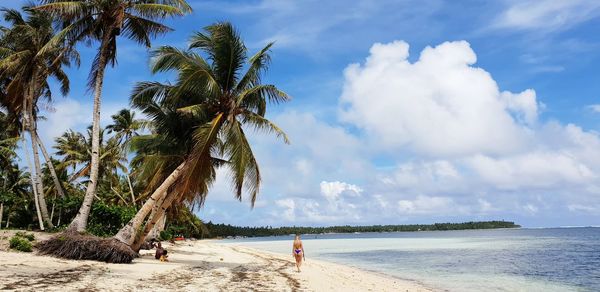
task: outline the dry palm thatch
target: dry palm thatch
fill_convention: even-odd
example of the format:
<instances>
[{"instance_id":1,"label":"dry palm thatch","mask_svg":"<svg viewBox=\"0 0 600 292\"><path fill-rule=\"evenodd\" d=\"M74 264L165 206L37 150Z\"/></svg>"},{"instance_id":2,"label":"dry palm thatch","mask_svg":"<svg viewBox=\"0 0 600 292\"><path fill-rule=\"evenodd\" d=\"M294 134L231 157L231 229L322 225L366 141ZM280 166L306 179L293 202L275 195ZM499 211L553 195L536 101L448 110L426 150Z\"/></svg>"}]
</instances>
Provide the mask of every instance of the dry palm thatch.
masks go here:
<instances>
[{"instance_id":1,"label":"dry palm thatch","mask_svg":"<svg viewBox=\"0 0 600 292\"><path fill-rule=\"evenodd\" d=\"M94 236L81 234L73 232L65 232L37 244L36 247L39 253L45 255L49 255L63 258L79 260L90 260L101 261L109 263L130 263L137 255L130 247L117 240L110 238L102 238Z\"/></svg>"}]
</instances>

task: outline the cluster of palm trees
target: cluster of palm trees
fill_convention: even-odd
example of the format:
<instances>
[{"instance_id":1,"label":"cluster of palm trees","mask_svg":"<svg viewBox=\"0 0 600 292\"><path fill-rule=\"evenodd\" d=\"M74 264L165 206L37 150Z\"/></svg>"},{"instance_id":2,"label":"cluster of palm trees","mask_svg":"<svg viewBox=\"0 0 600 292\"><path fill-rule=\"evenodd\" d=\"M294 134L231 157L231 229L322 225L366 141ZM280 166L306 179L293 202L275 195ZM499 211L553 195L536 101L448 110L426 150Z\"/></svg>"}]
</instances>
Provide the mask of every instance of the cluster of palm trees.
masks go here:
<instances>
[{"instance_id":1,"label":"cluster of palm trees","mask_svg":"<svg viewBox=\"0 0 600 292\"><path fill-rule=\"evenodd\" d=\"M43 0L36 5L23 8L23 12L3 9L4 18L10 26L0 28L0 106L4 112L2 118L14 129L0 138L0 144L12 150L18 137L23 139L23 152L32 157L30 178L41 228L53 226L46 203L47 197L38 150L44 155L47 170L51 173L55 195L64 196L64 179L86 185L81 207L66 232L84 232L92 205L99 191L116 193L123 203L140 206L137 213L114 238L136 251L157 223L164 219L166 210L175 205L202 205L220 167L228 167L234 196L241 200L245 191L254 205L262 179L246 133L249 129L275 133L287 143L288 139L281 129L265 118L267 104L285 102L290 98L275 86L260 82L270 62L270 44L251 56L235 28L227 22L213 24L194 34L188 48L162 47L151 50L151 72L173 72L178 77L170 83L140 82L134 86L131 98L131 106L144 115L146 120L136 120L132 110L125 109L113 116L113 124L104 129L100 127L101 99L105 67L114 66L120 37L128 38L150 48L152 38L172 30L159 22L168 17L181 16L191 12L191 7L183 0ZM58 79L63 96L69 92L69 80L64 67L80 65L76 46L82 42L99 44L89 77L89 86L93 93L94 106L92 124L86 135L69 130L56 140L55 150L62 159L56 163L49 155L37 133L41 102L50 102L53 96L48 79ZM13 150L1 152L9 161L15 156ZM25 142L25 132L30 135L31 154ZM131 152L133 157L129 163L126 159Z\"/></svg>"}]
</instances>

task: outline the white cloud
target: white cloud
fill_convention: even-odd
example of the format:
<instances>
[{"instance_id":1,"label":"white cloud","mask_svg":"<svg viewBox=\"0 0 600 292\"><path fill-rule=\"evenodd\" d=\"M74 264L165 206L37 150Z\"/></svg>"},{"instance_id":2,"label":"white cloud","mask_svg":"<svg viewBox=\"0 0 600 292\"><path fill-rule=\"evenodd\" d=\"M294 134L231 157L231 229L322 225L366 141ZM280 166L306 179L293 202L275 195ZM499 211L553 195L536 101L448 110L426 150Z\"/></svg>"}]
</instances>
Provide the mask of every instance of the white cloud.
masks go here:
<instances>
[{"instance_id":1,"label":"white cloud","mask_svg":"<svg viewBox=\"0 0 600 292\"><path fill-rule=\"evenodd\" d=\"M364 129L389 149L396 150L407 148L419 154L443 157L473 153L504 154L522 150L528 143L529 129L511 115L522 116L525 123L530 124L536 120L538 107L534 90L528 90L521 93L500 92L497 85L488 72L473 66L477 57L467 42L447 42L435 47L428 47L423 50L418 61L411 64L408 60L408 44L400 40L387 44L374 44L364 65L352 64L345 71L346 80L341 100L346 108L342 114L343 119Z\"/></svg>"},{"instance_id":2,"label":"white cloud","mask_svg":"<svg viewBox=\"0 0 600 292\"><path fill-rule=\"evenodd\" d=\"M432 197L420 195L412 200L399 200L397 204L398 205L399 213L403 214L414 215L436 215L447 214L451 212L455 214L463 213L464 209L456 205L452 199L447 197Z\"/></svg>"},{"instance_id":3,"label":"white cloud","mask_svg":"<svg viewBox=\"0 0 600 292\"><path fill-rule=\"evenodd\" d=\"M355 185L337 181L332 182L322 181L320 184L321 194L329 201L334 201L338 199L343 194L347 194L351 196L360 196L360 194L363 190L359 187Z\"/></svg>"},{"instance_id":4,"label":"white cloud","mask_svg":"<svg viewBox=\"0 0 600 292\"><path fill-rule=\"evenodd\" d=\"M580 0L559 1L551 0L522 0L520 1L511 1L506 10L495 20L494 27L501 28L530 29L551 31L556 30L563 30L598 16L600 12L600 2L596 1Z\"/></svg>"},{"instance_id":5,"label":"white cloud","mask_svg":"<svg viewBox=\"0 0 600 292\"><path fill-rule=\"evenodd\" d=\"M578 185L590 182L597 178L593 171L583 163L567 153L553 152L532 152L522 155L497 159L486 156L480 155L469 158L467 164L474 169L482 180L492 186L500 189L521 190L529 188L548 188L565 187L565 184L574 185Z\"/></svg>"},{"instance_id":6,"label":"white cloud","mask_svg":"<svg viewBox=\"0 0 600 292\"><path fill-rule=\"evenodd\" d=\"M595 104L587 106L587 108L591 110L596 113L600 113L600 104Z\"/></svg>"},{"instance_id":7,"label":"white cloud","mask_svg":"<svg viewBox=\"0 0 600 292\"><path fill-rule=\"evenodd\" d=\"M92 124L92 112L93 104L90 102L83 103L77 100L70 98L65 98L58 101L52 105L52 110L43 113L45 120L39 121L39 133L49 151L53 151L50 146L54 144L54 139L62 134L69 129L77 131L84 132L88 126ZM121 109L128 107L127 101L122 102L112 102L106 102L102 105L101 114L101 126L105 126L112 121L111 116Z\"/></svg>"}]
</instances>

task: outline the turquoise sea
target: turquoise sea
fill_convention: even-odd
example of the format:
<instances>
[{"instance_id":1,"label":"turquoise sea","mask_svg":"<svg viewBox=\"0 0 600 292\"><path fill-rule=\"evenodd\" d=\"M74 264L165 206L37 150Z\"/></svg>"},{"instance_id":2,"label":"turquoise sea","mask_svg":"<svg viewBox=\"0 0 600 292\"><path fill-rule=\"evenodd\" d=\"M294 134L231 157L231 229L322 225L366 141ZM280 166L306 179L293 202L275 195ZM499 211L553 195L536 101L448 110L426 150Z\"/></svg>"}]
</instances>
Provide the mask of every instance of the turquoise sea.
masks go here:
<instances>
[{"instance_id":1,"label":"turquoise sea","mask_svg":"<svg viewBox=\"0 0 600 292\"><path fill-rule=\"evenodd\" d=\"M417 281L436 290L457 291L600 291L600 228L593 227L577 228L510 229L453 231L341 234L303 235L307 261L312 258L350 265L360 268L387 274L395 277ZM291 252L292 236L285 236L239 239L227 241L263 250L287 254Z\"/></svg>"}]
</instances>

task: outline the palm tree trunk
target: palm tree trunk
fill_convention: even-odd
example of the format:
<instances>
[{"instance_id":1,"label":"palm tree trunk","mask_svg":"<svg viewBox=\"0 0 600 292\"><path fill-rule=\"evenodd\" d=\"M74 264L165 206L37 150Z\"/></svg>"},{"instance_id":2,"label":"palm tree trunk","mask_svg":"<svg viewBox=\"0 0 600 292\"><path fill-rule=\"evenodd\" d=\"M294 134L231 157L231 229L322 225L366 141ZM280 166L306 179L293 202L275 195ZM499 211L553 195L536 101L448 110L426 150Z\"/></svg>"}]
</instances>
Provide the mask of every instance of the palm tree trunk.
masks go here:
<instances>
[{"instance_id":1,"label":"palm tree trunk","mask_svg":"<svg viewBox=\"0 0 600 292\"><path fill-rule=\"evenodd\" d=\"M38 143L37 138L35 134L35 122L31 120L32 127L30 131L35 171L36 183L39 205L42 217L42 218L48 227L52 228L54 227L50 219L46 202L44 194L44 190L42 177L41 165L39 157L38 147Z\"/></svg>"},{"instance_id":2,"label":"palm tree trunk","mask_svg":"<svg viewBox=\"0 0 600 292\"><path fill-rule=\"evenodd\" d=\"M113 30L109 28L105 32L101 43L97 74L95 78L93 115L92 134L92 142L91 165L89 181L83 203L80 209L68 228L67 231L72 231L83 232L86 228L88 219L96 192L99 171L100 123L101 98L104 74L107 63L108 47L110 39Z\"/></svg>"},{"instance_id":3,"label":"palm tree trunk","mask_svg":"<svg viewBox=\"0 0 600 292\"><path fill-rule=\"evenodd\" d=\"M130 246L132 245L136 237L136 233L140 228L151 211L160 208L160 203L166 195L169 187L181 176L188 162L184 161L173 171L153 193L136 214L115 236L116 239Z\"/></svg>"},{"instance_id":4,"label":"palm tree trunk","mask_svg":"<svg viewBox=\"0 0 600 292\"><path fill-rule=\"evenodd\" d=\"M144 228L143 232L138 236L136 238L134 242L131 247L134 251L138 252L142 244L146 238L151 232L155 226L165 215L166 210L169 208L177 196L177 193L172 192L167 196L158 209L154 212L154 216L150 216L150 217Z\"/></svg>"},{"instance_id":5,"label":"palm tree trunk","mask_svg":"<svg viewBox=\"0 0 600 292\"><path fill-rule=\"evenodd\" d=\"M34 195L34 199L37 215L38 220L39 222L40 230L44 231L44 226L41 214L40 209L37 191L34 172L32 171L33 167L31 161L30 156L25 137L25 135L23 135L23 140L22 138L23 146L23 151L25 154L26 159L30 172L30 178ZM7 223L7 229L8 227L8 221Z\"/></svg>"},{"instance_id":6,"label":"palm tree trunk","mask_svg":"<svg viewBox=\"0 0 600 292\"><path fill-rule=\"evenodd\" d=\"M38 143L45 160L50 172L54 182L56 191L61 198L65 197L64 193L56 172L52 161L42 141L39 137L36 132L35 134L37 138Z\"/></svg>"},{"instance_id":7,"label":"palm tree trunk","mask_svg":"<svg viewBox=\"0 0 600 292\"><path fill-rule=\"evenodd\" d=\"M5 228L9 228L10 220L10 209L8 209L7 215L7 219Z\"/></svg>"},{"instance_id":8,"label":"palm tree trunk","mask_svg":"<svg viewBox=\"0 0 600 292\"><path fill-rule=\"evenodd\" d=\"M132 201L132 205L136 206L135 205L135 196L131 181L130 177L129 170L127 170L126 176L128 183L128 187L129 185Z\"/></svg>"},{"instance_id":9,"label":"palm tree trunk","mask_svg":"<svg viewBox=\"0 0 600 292\"><path fill-rule=\"evenodd\" d=\"M0 204L0 230L2 227L3 212L4 206L4 202L3 200ZM5 192L6 192L6 190L7 178L3 179L3 186L2 191Z\"/></svg>"},{"instance_id":10,"label":"palm tree trunk","mask_svg":"<svg viewBox=\"0 0 600 292\"><path fill-rule=\"evenodd\" d=\"M2 201L0 204L0 230L1 228L1 227L3 216L4 203Z\"/></svg>"}]
</instances>

